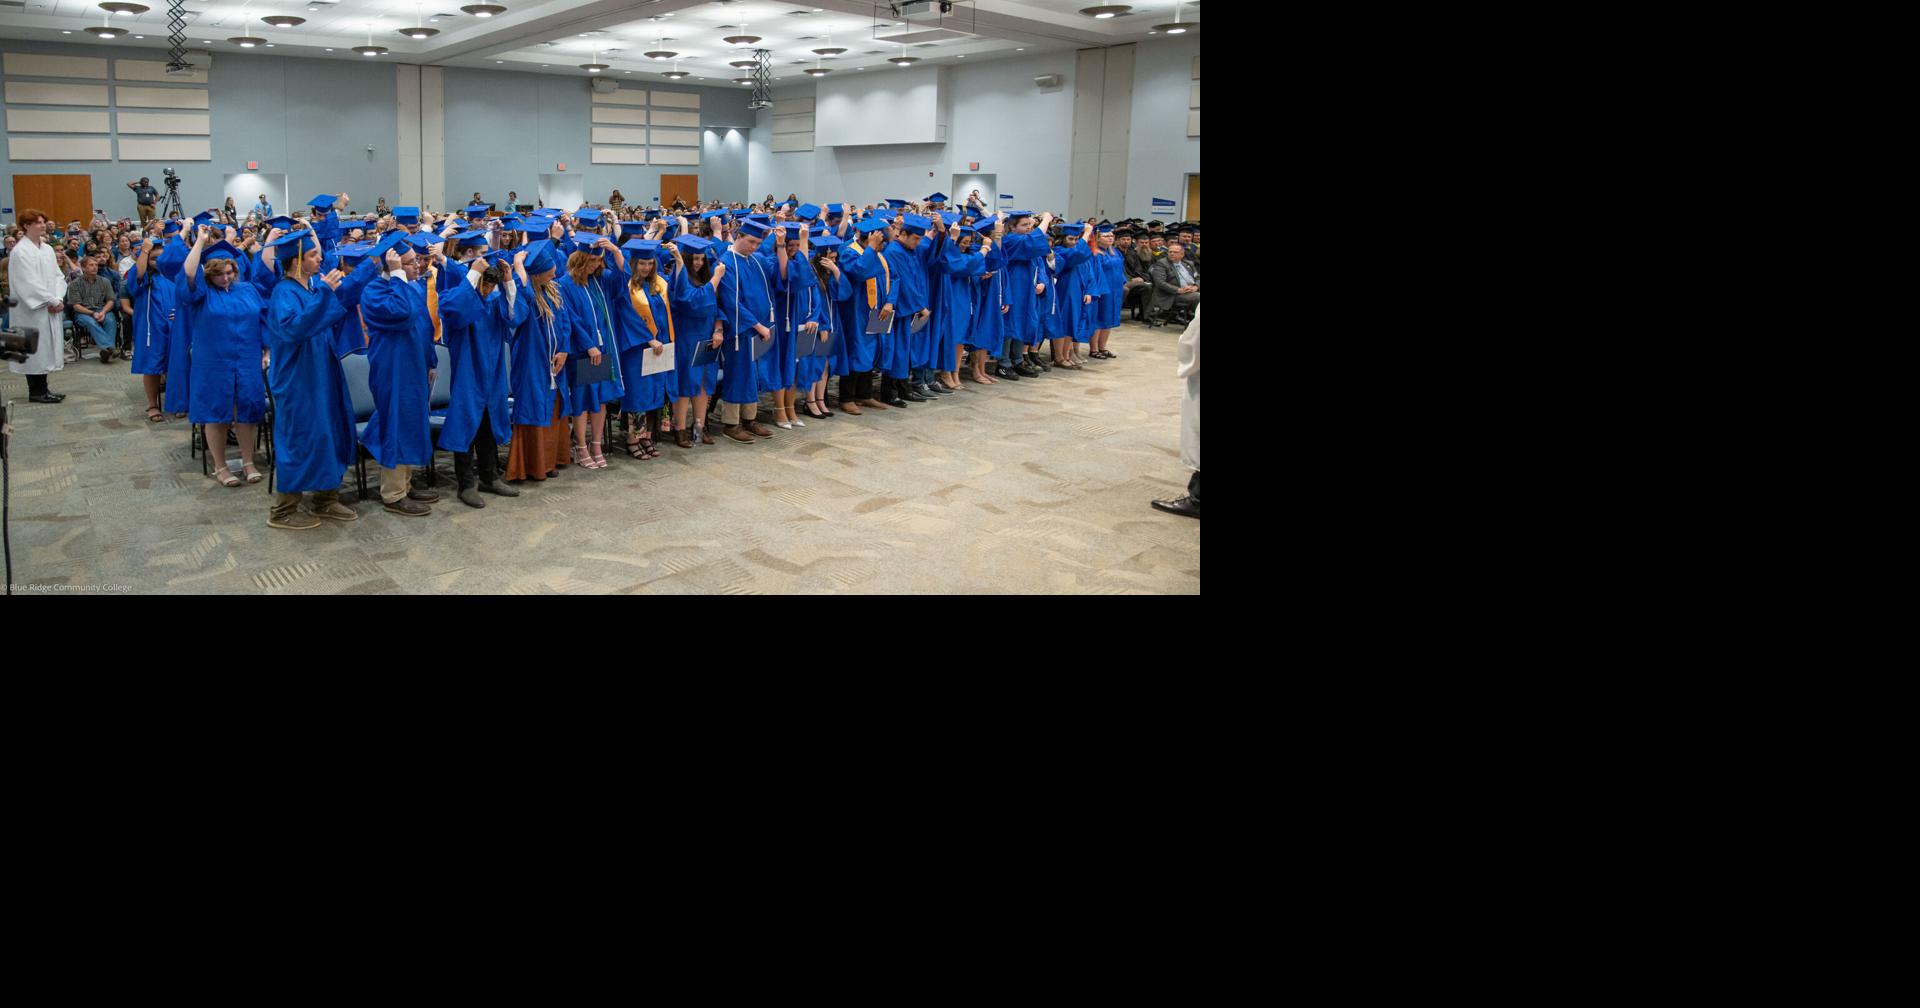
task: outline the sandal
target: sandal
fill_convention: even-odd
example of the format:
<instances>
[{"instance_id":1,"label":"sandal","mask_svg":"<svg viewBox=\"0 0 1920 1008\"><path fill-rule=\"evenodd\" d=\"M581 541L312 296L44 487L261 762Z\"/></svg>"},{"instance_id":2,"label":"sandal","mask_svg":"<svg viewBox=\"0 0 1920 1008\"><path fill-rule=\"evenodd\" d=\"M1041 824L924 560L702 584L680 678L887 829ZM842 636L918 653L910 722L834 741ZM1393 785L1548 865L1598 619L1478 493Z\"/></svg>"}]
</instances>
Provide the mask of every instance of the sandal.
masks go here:
<instances>
[{"instance_id":1,"label":"sandal","mask_svg":"<svg viewBox=\"0 0 1920 1008\"><path fill-rule=\"evenodd\" d=\"M254 466L251 462L243 464L244 480L248 485L260 483L265 477Z\"/></svg>"},{"instance_id":2,"label":"sandal","mask_svg":"<svg viewBox=\"0 0 1920 1008\"><path fill-rule=\"evenodd\" d=\"M165 421L166 417L163 410L156 406L151 406L146 409L147 419L149 423L160 423Z\"/></svg>"},{"instance_id":3,"label":"sandal","mask_svg":"<svg viewBox=\"0 0 1920 1008\"><path fill-rule=\"evenodd\" d=\"M211 477L219 482L225 487L237 487L242 485L242 480L230 470L224 459L222 462L215 465Z\"/></svg>"},{"instance_id":4,"label":"sandal","mask_svg":"<svg viewBox=\"0 0 1920 1008\"><path fill-rule=\"evenodd\" d=\"M653 445L651 439L644 437L636 439L629 439L626 449L630 457L641 460L649 460L658 458L660 453Z\"/></svg>"}]
</instances>

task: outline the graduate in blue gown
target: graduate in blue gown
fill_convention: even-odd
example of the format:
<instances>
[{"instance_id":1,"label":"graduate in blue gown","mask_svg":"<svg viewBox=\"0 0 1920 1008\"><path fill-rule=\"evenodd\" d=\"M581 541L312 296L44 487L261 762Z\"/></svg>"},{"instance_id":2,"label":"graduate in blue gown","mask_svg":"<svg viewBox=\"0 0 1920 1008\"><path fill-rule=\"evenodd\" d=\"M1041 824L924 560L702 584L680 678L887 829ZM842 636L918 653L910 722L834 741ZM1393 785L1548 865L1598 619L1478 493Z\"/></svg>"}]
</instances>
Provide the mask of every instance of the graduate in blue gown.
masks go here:
<instances>
[{"instance_id":1,"label":"graduate in blue gown","mask_svg":"<svg viewBox=\"0 0 1920 1008\"><path fill-rule=\"evenodd\" d=\"M958 373L959 355L973 322L974 298L973 280L985 271L986 256L974 248L976 233L959 225L956 214L955 222L950 224L935 267L941 278L928 328L934 332L933 355L936 379L943 388L956 391L961 388Z\"/></svg>"},{"instance_id":2,"label":"graduate in blue gown","mask_svg":"<svg viewBox=\"0 0 1920 1008\"><path fill-rule=\"evenodd\" d=\"M183 266L182 308L194 335L191 366L192 386L189 407L190 421L203 425L207 450L222 453L213 468L213 478L228 486L239 486L225 459L226 436L231 425L240 447L246 482L259 482L263 477L253 466L252 455L259 423L265 415L265 335L262 323L266 306L261 291L241 274L240 252L225 241L215 241L213 229L202 228Z\"/></svg>"},{"instance_id":3,"label":"graduate in blue gown","mask_svg":"<svg viewBox=\"0 0 1920 1008\"><path fill-rule=\"evenodd\" d=\"M565 368L572 346L572 321L566 311L564 296L554 278L560 264L549 240L537 240L515 250L518 286L511 296L526 307L511 339L512 438L507 475L508 480L532 479L538 481L554 477L567 462L568 438L566 391L558 376ZM529 223L530 234L544 229L544 225Z\"/></svg>"},{"instance_id":4,"label":"graduate in blue gown","mask_svg":"<svg viewBox=\"0 0 1920 1008\"><path fill-rule=\"evenodd\" d=\"M1080 369L1075 353L1075 345L1090 343L1094 327L1094 299L1103 288L1098 269L1092 262L1094 222L1090 220L1065 226L1061 245L1055 249L1055 273L1059 283L1059 299L1057 310L1060 317L1058 337L1052 344L1055 364L1073 370Z\"/></svg>"},{"instance_id":5,"label":"graduate in blue gown","mask_svg":"<svg viewBox=\"0 0 1920 1008\"><path fill-rule=\"evenodd\" d=\"M677 391L676 371L668 369L649 375L643 373L649 357L660 358L671 347L677 363L679 353L691 353L692 336L678 330L672 309L669 280L661 274L661 255L671 256L678 250L651 239L631 239L616 251L604 285L612 307L619 358L626 374L630 395L627 452L634 459L649 460L660 456L655 440L659 431L659 407Z\"/></svg>"},{"instance_id":6,"label":"graduate in blue gown","mask_svg":"<svg viewBox=\"0 0 1920 1008\"><path fill-rule=\"evenodd\" d=\"M816 250L811 262L816 285L808 290L810 316L824 352L798 358L796 362L796 386L806 389L804 413L813 419L829 419L832 415L826 405L827 378L837 357L844 362L843 312L840 308L852 298L852 285L838 267L837 261L841 240L831 235L824 234L810 240Z\"/></svg>"},{"instance_id":7,"label":"graduate in blue gown","mask_svg":"<svg viewBox=\"0 0 1920 1008\"><path fill-rule=\"evenodd\" d=\"M892 268L883 253L888 237L888 223L877 217L870 217L854 225L859 240L845 247L840 264L843 273L853 286L849 324L846 333L848 374L843 377L840 399L842 411L857 416L865 409L886 409L888 405L875 398L872 372L878 368L891 348L892 334L891 325L874 334L867 333L873 313L894 313L895 286Z\"/></svg>"},{"instance_id":8,"label":"graduate in blue gown","mask_svg":"<svg viewBox=\"0 0 1920 1008\"><path fill-rule=\"evenodd\" d=\"M1127 277L1124 256L1115 248L1114 229L1110 223L1097 227L1093 261L1101 285L1095 301L1094 332L1088 357L1108 360L1114 356L1107 347L1113 330L1120 325Z\"/></svg>"},{"instance_id":9,"label":"graduate in blue gown","mask_svg":"<svg viewBox=\"0 0 1920 1008\"><path fill-rule=\"evenodd\" d=\"M566 250L567 267L557 280L571 323L570 351L572 363L562 377L570 386L573 437L572 450L574 462L588 469L605 469L604 445L609 403L631 413L637 408L644 390L630 387L632 378L620 364L615 317L614 270L609 268L605 253L612 252L617 264L620 250L605 236L583 233L571 241L556 243L556 252ZM582 386L575 374L582 365L598 365L608 355L614 357L608 378Z\"/></svg>"},{"instance_id":10,"label":"graduate in blue gown","mask_svg":"<svg viewBox=\"0 0 1920 1008\"><path fill-rule=\"evenodd\" d=\"M1006 318L1011 309L1007 300L1006 265L1005 253L1000 241L1001 218L989 217L976 223L972 228L980 237L984 258L982 274L974 279L972 287L973 313L965 344L972 349L972 377L976 383L993 384L998 380L986 373L990 358L1002 353L1006 340Z\"/></svg>"},{"instance_id":11,"label":"graduate in blue gown","mask_svg":"<svg viewBox=\"0 0 1920 1008\"><path fill-rule=\"evenodd\" d=\"M362 292L360 310L368 332L369 381L375 405L360 440L381 468L380 494L387 511L406 516L426 516L438 494L411 488L412 471L432 463L432 437L429 416L433 375L438 363L432 320L428 312L424 275L427 256L414 243L391 236L381 241L387 274L371 281Z\"/></svg>"},{"instance_id":12,"label":"graduate in blue gown","mask_svg":"<svg viewBox=\"0 0 1920 1008\"><path fill-rule=\"evenodd\" d=\"M1051 276L1046 271L1047 244L1044 230L1037 226L1042 221L1050 221L1050 215L1037 220L1029 211L1014 211L1006 215L1009 231L1003 237L1006 278L1005 292L1010 308L1005 319L1007 346L1003 357L1001 378L1014 379L1038 376L1041 372L1031 358L1031 350L1041 339L1040 313L1046 303L1042 300L1051 288Z\"/></svg>"},{"instance_id":13,"label":"graduate in blue gown","mask_svg":"<svg viewBox=\"0 0 1920 1008\"><path fill-rule=\"evenodd\" d=\"M915 340L923 342L930 337L924 327L921 334L912 333L912 323L930 316L926 269L918 249L927 240L928 218L904 213L899 219L898 233L883 250L896 281L892 347L883 364L888 386L880 400L890 407L903 407L909 402L925 402L929 398L915 390L908 384L913 368Z\"/></svg>"},{"instance_id":14,"label":"graduate in blue gown","mask_svg":"<svg viewBox=\"0 0 1920 1008\"><path fill-rule=\"evenodd\" d=\"M319 274L323 255L313 231L299 230L279 238L269 246L282 274L270 294L265 324L270 360L268 376L274 399L275 494L267 523L279 529L317 528L322 518L353 522L359 515L338 500L340 486L356 455L354 424L347 381L332 347L336 323L348 313L337 294L344 278L337 270ZM308 512L298 509L305 491L315 494Z\"/></svg>"},{"instance_id":15,"label":"graduate in blue gown","mask_svg":"<svg viewBox=\"0 0 1920 1008\"><path fill-rule=\"evenodd\" d=\"M499 480L498 445L510 442L508 343L529 309L528 301L509 297L512 275L507 253L467 256L464 272L456 267L446 271L457 276L454 287L441 295L440 308L452 372L449 400L439 438L439 447L454 454L459 500L471 507L484 507L480 491L506 497L519 497L519 491Z\"/></svg>"},{"instance_id":16,"label":"graduate in blue gown","mask_svg":"<svg viewBox=\"0 0 1920 1008\"><path fill-rule=\"evenodd\" d=\"M721 328L721 410L725 436L737 444L752 443L754 437L773 437L773 430L757 421L759 390L754 358L756 339L761 353L770 350L773 337L772 302L775 282L772 273L755 253L771 229L766 224L751 219L740 222L734 243L718 253L719 264L727 267L716 293L717 317Z\"/></svg>"},{"instance_id":17,"label":"graduate in blue gown","mask_svg":"<svg viewBox=\"0 0 1920 1008\"><path fill-rule=\"evenodd\" d=\"M168 321L168 344L166 377L164 385L164 410L183 418L189 413L191 382L191 329L181 297L184 285L184 264L190 249L185 241L176 233L168 239L157 260L159 279L169 285L172 292L171 315Z\"/></svg>"},{"instance_id":18,"label":"graduate in blue gown","mask_svg":"<svg viewBox=\"0 0 1920 1008\"><path fill-rule=\"evenodd\" d=\"M687 344L676 350L675 367L676 388L672 416L676 444L686 449L695 443L714 444L712 436L705 428L709 397L718 389L718 357L696 366L697 345L710 339L716 328L715 299L719 277L725 269L710 258L715 243L701 236L683 236L673 243L681 252L680 262L669 282L672 313L687 335Z\"/></svg>"},{"instance_id":19,"label":"graduate in blue gown","mask_svg":"<svg viewBox=\"0 0 1920 1008\"><path fill-rule=\"evenodd\" d=\"M776 427L793 430L796 418L793 408L797 370L796 346L799 332L812 326L811 319L817 284L807 253L806 225L799 222L784 222L773 236L776 251L773 264L776 270L774 313L775 340L773 351L758 362L761 391L771 393Z\"/></svg>"},{"instance_id":20,"label":"graduate in blue gown","mask_svg":"<svg viewBox=\"0 0 1920 1008\"><path fill-rule=\"evenodd\" d=\"M364 354L370 339L360 311L360 298L368 284L384 273L379 256L373 255L374 242L339 247L337 256L341 267L348 273L334 291L344 310L333 326L331 348L337 360L356 353Z\"/></svg>"},{"instance_id":21,"label":"graduate in blue gown","mask_svg":"<svg viewBox=\"0 0 1920 1008\"><path fill-rule=\"evenodd\" d=\"M172 282L159 274L158 262L164 243L160 238L142 239L131 275L127 278L126 297L133 307L129 344L132 357L131 373L142 375L149 421L159 422L166 418L161 403L161 378L167 373L170 335L170 320L174 312L174 287Z\"/></svg>"}]
</instances>

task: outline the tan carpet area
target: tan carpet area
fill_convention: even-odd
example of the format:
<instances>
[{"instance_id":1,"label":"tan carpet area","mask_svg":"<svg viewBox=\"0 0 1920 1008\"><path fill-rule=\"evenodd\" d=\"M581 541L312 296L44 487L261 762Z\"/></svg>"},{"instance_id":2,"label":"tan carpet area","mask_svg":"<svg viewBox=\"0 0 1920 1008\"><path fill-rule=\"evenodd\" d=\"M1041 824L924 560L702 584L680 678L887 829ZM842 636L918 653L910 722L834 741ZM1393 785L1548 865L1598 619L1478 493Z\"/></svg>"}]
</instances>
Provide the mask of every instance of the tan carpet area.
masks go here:
<instances>
[{"instance_id":1,"label":"tan carpet area","mask_svg":"<svg viewBox=\"0 0 1920 1008\"><path fill-rule=\"evenodd\" d=\"M437 455L442 499L427 518L400 517L357 499L349 473L344 498L362 519L303 532L268 528L266 483L227 489L205 477L189 453L187 421L145 422L138 380L123 362L76 361L50 379L69 398L58 406L28 404L24 377L0 370L0 393L14 403L11 524L16 594L176 593L237 594L471 593L476 594L747 594L1198 593L1200 522L1155 511L1147 501L1183 493L1189 473L1178 462L1181 381L1174 376L1178 330L1127 322L1111 341L1118 358L1011 383L977 386L930 403L814 422L751 447L720 442L687 450L665 443L659 460L640 462L611 450L606 470L563 469L556 481L517 484L524 495L471 510L453 498L451 456Z\"/></svg>"}]
</instances>

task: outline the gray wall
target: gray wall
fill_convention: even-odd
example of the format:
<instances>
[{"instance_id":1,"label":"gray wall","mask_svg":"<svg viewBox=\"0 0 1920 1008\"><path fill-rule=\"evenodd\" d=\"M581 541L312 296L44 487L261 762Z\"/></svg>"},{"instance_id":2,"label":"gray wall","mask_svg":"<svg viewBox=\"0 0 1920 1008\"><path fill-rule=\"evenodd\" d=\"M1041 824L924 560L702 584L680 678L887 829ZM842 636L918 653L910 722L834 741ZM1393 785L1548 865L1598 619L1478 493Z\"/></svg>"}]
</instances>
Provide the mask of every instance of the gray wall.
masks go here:
<instances>
[{"instance_id":1,"label":"gray wall","mask_svg":"<svg viewBox=\"0 0 1920 1008\"><path fill-rule=\"evenodd\" d=\"M223 204L222 175L246 171L247 160L257 161L261 173L285 173L295 200L323 192L348 191L357 206L372 207L375 196L393 191L398 170L395 72L391 66L363 67L348 62L218 53L208 80L212 162L5 162L4 205L12 205L13 174L91 174L95 203L114 216L133 216L136 200L123 184L144 174L160 189L163 168L172 167L182 176L180 195L187 214ZM73 45L9 39L0 43L7 51L146 60L163 58L159 50L128 47Z\"/></svg>"},{"instance_id":2,"label":"gray wall","mask_svg":"<svg viewBox=\"0 0 1920 1008\"><path fill-rule=\"evenodd\" d=\"M144 175L161 188L162 168L173 167L182 176L181 199L188 214L223 203L222 175L246 171L247 160L258 161L260 173L286 173L293 200L324 192L349 192L356 210L372 208L379 196L399 203L399 100L396 64L216 53L209 79L212 162L6 162L0 206L11 206L13 174L90 174L95 202L113 216L133 216L136 201L123 183ZM601 202L616 184L631 201L654 197L660 172L700 173L703 198L745 199L748 132L754 124L746 90L671 85L659 89L702 94L703 163L696 167L595 166L590 163L591 98L587 78L448 67L445 71L445 191L449 204L461 206L476 188L493 202L513 188L529 203L538 191L537 177L563 163L584 177L590 201ZM6 51L113 58L157 59L162 50L8 40L0 43Z\"/></svg>"},{"instance_id":3,"label":"gray wall","mask_svg":"<svg viewBox=\"0 0 1920 1008\"><path fill-rule=\"evenodd\" d=\"M997 175L997 188L1016 197L1010 209L1063 212L1068 208L1073 147L1076 52L1061 51L949 67L940 100L951 103L948 143L862 147L817 147L811 152L774 153L770 150L771 114L762 109L749 142L747 189L755 199L770 192L836 201L848 196L864 204L888 196L916 199L945 188L974 161L980 173ZM1106 206L1107 217L1152 219L1152 196L1184 201L1185 174L1199 171L1199 138L1186 137L1192 58L1200 52L1197 36L1142 41L1133 46L1133 80L1125 156L1124 207ZM773 89L775 99L813 96L813 81ZM1033 79L1051 73L1064 78L1060 88L1038 89ZM886 71L870 71L853 77L884 88Z\"/></svg>"},{"instance_id":4,"label":"gray wall","mask_svg":"<svg viewBox=\"0 0 1920 1008\"><path fill-rule=\"evenodd\" d=\"M582 176L588 201L603 204L614 187L630 202L651 202L658 192L660 174L700 174L702 198L744 199L746 152L744 140L726 142L724 128L704 136L700 166L595 165L591 163L591 86L588 78L454 68L445 69L446 193L449 200L464 203L477 188L491 202L501 201L509 189L518 192L523 202L534 203L539 174L556 172L556 164L567 164L566 174ZM625 81L628 85L663 91L700 94L703 134L709 126L752 126L746 91Z\"/></svg>"}]
</instances>

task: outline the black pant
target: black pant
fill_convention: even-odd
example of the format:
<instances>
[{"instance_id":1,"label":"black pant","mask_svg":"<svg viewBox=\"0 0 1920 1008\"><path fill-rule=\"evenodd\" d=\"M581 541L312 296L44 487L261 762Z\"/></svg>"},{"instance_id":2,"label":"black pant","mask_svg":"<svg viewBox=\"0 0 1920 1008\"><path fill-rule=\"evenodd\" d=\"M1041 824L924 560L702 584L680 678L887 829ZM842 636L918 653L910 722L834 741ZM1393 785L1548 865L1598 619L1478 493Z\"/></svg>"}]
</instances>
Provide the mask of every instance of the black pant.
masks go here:
<instances>
[{"instance_id":1,"label":"black pant","mask_svg":"<svg viewBox=\"0 0 1920 1008\"><path fill-rule=\"evenodd\" d=\"M44 374L26 374L30 396L42 396L48 394L48 376Z\"/></svg>"},{"instance_id":2,"label":"black pant","mask_svg":"<svg viewBox=\"0 0 1920 1008\"><path fill-rule=\"evenodd\" d=\"M454 453L455 470L459 489L467 489L475 486L475 458L478 460L478 480L490 485L498 483L498 446L491 428L490 417L484 409L478 429L468 451Z\"/></svg>"},{"instance_id":3,"label":"black pant","mask_svg":"<svg viewBox=\"0 0 1920 1008\"><path fill-rule=\"evenodd\" d=\"M873 377L871 373L841 375L840 402L859 402L873 398Z\"/></svg>"},{"instance_id":4,"label":"black pant","mask_svg":"<svg viewBox=\"0 0 1920 1008\"><path fill-rule=\"evenodd\" d=\"M1193 501L1198 502L1200 499L1200 471L1196 470L1190 478L1187 494Z\"/></svg>"}]
</instances>

